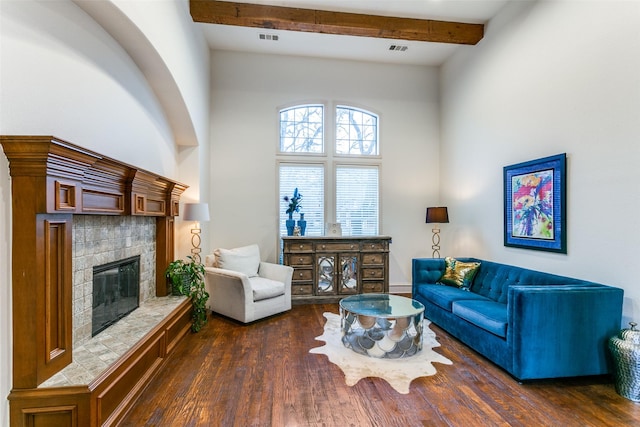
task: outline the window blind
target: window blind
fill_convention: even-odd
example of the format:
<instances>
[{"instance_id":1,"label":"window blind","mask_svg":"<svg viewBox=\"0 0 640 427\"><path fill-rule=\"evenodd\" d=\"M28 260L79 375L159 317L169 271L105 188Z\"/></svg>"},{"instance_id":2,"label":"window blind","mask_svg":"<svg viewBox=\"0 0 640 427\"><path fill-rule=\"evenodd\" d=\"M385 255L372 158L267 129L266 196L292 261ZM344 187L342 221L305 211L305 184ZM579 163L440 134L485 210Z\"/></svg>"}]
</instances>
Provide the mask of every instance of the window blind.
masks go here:
<instances>
[{"instance_id":1,"label":"window blind","mask_svg":"<svg viewBox=\"0 0 640 427\"><path fill-rule=\"evenodd\" d=\"M307 222L305 236L322 236L324 233L324 169L323 165L280 164L279 176L280 208L280 218L279 225L280 235L287 235L285 221L288 217L286 211L288 207L288 203L283 200L285 196L292 197L296 187L302 196L300 203L301 207L300 212L305 214L305 219ZM293 218L297 221L299 218L299 213L294 213Z\"/></svg>"},{"instance_id":2,"label":"window blind","mask_svg":"<svg viewBox=\"0 0 640 427\"><path fill-rule=\"evenodd\" d=\"M379 168L375 166L336 166L336 216L337 222L341 223L342 234L348 236L362 236L377 235L379 228Z\"/></svg>"}]
</instances>

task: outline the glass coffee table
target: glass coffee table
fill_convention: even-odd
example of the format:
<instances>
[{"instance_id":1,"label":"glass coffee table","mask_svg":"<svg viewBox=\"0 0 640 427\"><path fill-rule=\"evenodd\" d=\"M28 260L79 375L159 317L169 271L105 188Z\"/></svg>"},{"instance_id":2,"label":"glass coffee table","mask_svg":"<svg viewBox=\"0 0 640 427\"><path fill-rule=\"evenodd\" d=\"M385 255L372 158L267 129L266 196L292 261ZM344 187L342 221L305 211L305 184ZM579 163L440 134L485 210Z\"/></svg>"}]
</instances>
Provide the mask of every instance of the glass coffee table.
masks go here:
<instances>
[{"instance_id":1,"label":"glass coffee table","mask_svg":"<svg viewBox=\"0 0 640 427\"><path fill-rule=\"evenodd\" d=\"M340 307L342 338L343 344L357 353L378 358L400 358L413 356L422 349L422 340L424 309L424 304L409 298L388 294L360 294L344 298L339 302Z\"/></svg>"}]
</instances>

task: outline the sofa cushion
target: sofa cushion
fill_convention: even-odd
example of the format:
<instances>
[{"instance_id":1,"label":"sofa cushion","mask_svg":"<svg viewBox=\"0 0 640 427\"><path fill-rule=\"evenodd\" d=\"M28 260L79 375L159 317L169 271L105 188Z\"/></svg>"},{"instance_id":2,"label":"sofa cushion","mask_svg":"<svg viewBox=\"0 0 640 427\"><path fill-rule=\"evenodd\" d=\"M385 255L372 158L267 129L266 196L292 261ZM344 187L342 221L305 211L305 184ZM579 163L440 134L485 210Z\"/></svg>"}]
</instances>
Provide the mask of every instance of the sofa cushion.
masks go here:
<instances>
[{"instance_id":1,"label":"sofa cushion","mask_svg":"<svg viewBox=\"0 0 640 427\"><path fill-rule=\"evenodd\" d=\"M454 286L466 290L470 288L474 277L480 265L480 262L464 262L451 257L445 257L445 271L438 281L440 283L450 286Z\"/></svg>"},{"instance_id":2,"label":"sofa cushion","mask_svg":"<svg viewBox=\"0 0 640 427\"><path fill-rule=\"evenodd\" d=\"M489 300L466 300L462 301L455 301L452 305L452 313L471 323L496 335L501 337L506 338L507 326L507 305Z\"/></svg>"},{"instance_id":3,"label":"sofa cushion","mask_svg":"<svg viewBox=\"0 0 640 427\"><path fill-rule=\"evenodd\" d=\"M261 277L257 276L249 279L253 293L253 298L254 302L272 298L280 296L285 294L285 288L284 283Z\"/></svg>"},{"instance_id":4,"label":"sofa cushion","mask_svg":"<svg viewBox=\"0 0 640 427\"><path fill-rule=\"evenodd\" d=\"M260 257L259 248L257 244L231 249L225 249L219 248L214 251L216 258L216 267L246 274L249 277L257 276L260 263Z\"/></svg>"},{"instance_id":5,"label":"sofa cushion","mask_svg":"<svg viewBox=\"0 0 640 427\"><path fill-rule=\"evenodd\" d=\"M430 302L448 311L452 311L452 304L454 301L465 300L475 300L490 301L489 299L483 296L457 288L435 284L430 285L421 285L417 287L417 293Z\"/></svg>"}]
</instances>

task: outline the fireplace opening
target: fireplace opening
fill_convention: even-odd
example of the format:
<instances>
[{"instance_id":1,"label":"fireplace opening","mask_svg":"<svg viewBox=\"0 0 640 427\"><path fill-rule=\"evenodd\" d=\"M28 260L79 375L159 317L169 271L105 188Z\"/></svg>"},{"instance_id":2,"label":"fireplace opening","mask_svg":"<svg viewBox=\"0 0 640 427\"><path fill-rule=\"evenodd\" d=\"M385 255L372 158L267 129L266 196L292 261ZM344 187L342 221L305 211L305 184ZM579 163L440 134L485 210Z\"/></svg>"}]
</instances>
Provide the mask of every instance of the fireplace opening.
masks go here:
<instances>
[{"instance_id":1,"label":"fireplace opening","mask_svg":"<svg viewBox=\"0 0 640 427\"><path fill-rule=\"evenodd\" d=\"M94 336L134 310L139 306L139 287L140 265L140 255L94 267L93 272L93 293L92 316L92 336Z\"/></svg>"}]
</instances>

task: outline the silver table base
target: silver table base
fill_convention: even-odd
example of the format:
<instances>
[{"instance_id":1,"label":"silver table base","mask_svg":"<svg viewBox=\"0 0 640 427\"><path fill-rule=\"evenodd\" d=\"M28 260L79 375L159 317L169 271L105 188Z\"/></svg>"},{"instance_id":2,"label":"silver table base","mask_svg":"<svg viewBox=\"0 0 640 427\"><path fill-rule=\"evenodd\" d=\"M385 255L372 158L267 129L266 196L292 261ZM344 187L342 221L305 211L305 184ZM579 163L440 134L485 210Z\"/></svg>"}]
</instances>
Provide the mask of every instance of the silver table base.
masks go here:
<instances>
[{"instance_id":1,"label":"silver table base","mask_svg":"<svg viewBox=\"0 0 640 427\"><path fill-rule=\"evenodd\" d=\"M378 318L374 316L358 315L341 308L341 317L342 341L344 345L357 353L372 357L393 359L413 356L422 349L423 323L423 312L405 317L387 318Z\"/></svg>"}]
</instances>

